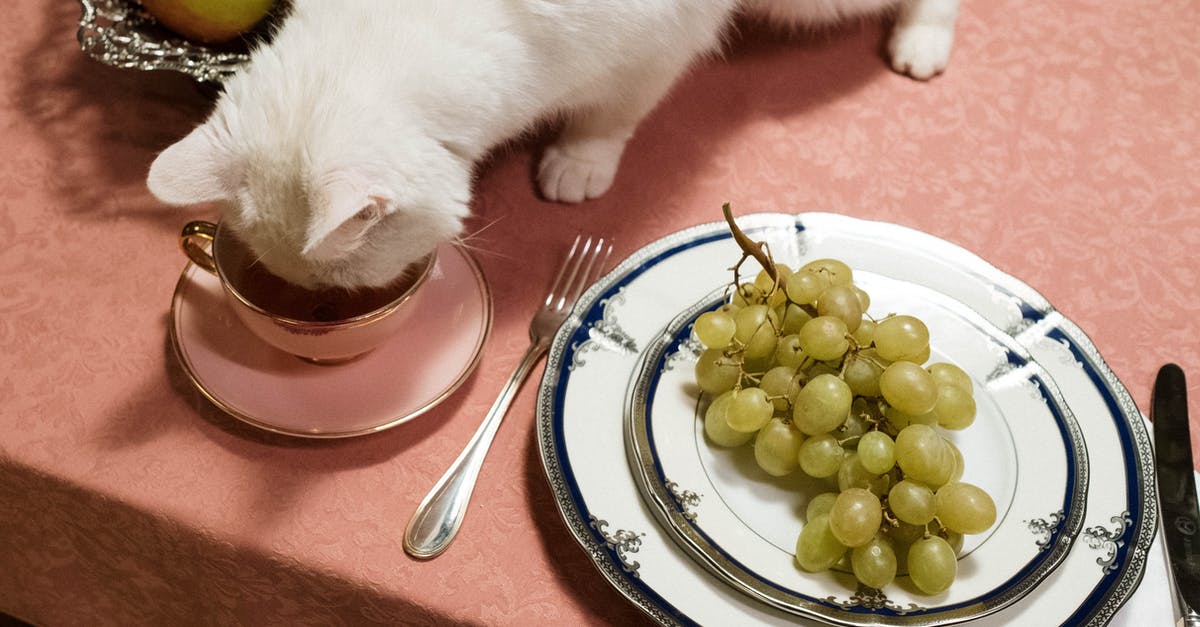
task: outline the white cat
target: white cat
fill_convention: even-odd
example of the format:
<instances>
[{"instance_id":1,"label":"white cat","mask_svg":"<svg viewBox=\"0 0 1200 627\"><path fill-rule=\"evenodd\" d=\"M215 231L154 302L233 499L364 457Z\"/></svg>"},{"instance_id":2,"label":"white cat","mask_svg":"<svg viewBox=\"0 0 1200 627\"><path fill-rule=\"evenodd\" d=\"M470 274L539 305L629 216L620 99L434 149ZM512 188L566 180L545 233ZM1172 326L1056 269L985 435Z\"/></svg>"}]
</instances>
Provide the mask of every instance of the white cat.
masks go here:
<instances>
[{"instance_id":1,"label":"white cat","mask_svg":"<svg viewBox=\"0 0 1200 627\"><path fill-rule=\"evenodd\" d=\"M545 150L536 177L545 198L572 203L602 195L611 185L625 145L639 123L692 62L718 49L724 31L738 11L762 14L786 24L812 24L899 9L889 48L895 70L926 79L946 67L959 0L413 0L296 0L270 44L255 49L246 68L229 80L209 120L156 158L147 181L152 194L171 205L224 201L223 221L242 236L268 269L288 281L305 286L379 286L393 279L409 264L459 234L468 211L474 163L492 148L550 114L568 115L559 139Z\"/></svg>"}]
</instances>

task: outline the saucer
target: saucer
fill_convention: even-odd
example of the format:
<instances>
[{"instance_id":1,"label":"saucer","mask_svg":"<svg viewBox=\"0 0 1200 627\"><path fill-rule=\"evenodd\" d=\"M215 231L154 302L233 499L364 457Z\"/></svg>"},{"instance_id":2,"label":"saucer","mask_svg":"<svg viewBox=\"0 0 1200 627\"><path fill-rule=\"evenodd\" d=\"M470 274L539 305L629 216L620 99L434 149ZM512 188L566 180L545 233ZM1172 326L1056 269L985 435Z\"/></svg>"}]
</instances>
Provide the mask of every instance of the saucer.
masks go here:
<instances>
[{"instance_id":1,"label":"saucer","mask_svg":"<svg viewBox=\"0 0 1200 627\"><path fill-rule=\"evenodd\" d=\"M474 369L492 322L492 299L478 264L462 248L447 244L438 249L438 259L425 285L418 291L410 321L386 343L354 361L334 366L313 364L269 346L251 333L240 321L227 302L217 277L189 263L178 281L171 305L170 339L182 367L195 387L219 408L239 420L275 433L314 438L341 438L372 433L401 424L431 409L454 392Z\"/></svg>"}]
</instances>

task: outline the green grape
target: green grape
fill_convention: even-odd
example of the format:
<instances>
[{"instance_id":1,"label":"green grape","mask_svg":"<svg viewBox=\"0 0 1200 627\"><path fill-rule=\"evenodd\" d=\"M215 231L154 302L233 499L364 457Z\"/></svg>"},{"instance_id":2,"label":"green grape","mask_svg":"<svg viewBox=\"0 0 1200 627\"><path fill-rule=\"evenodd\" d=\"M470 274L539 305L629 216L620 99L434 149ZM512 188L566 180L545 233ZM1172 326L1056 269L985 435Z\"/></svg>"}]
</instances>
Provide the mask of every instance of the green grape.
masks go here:
<instances>
[{"instance_id":1,"label":"green grape","mask_svg":"<svg viewBox=\"0 0 1200 627\"><path fill-rule=\"evenodd\" d=\"M926 345L923 350L914 357L906 358L905 361L910 361L919 365L924 364L930 359L931 353L931 349L929 345Z\"/></svg>"},{"instance_id":2,"label":"green grape","mask_svg":"<svg viewBox=\"0 0 1200 627\"><path fill-rule=\"evenodd\" d=\"M778 341L778 337L774 329L768 324L763 324L757 331L746 345L744 349L744 356L747 364L756 363L760 368L766 366L775 353ZM751 368L756 370L759 368Z\"/></svg>"},{"instance_id":3,"label":"green grape","mask_svg":"<svg viewBox=\"0 0 1200 627\"><path fill-rule=\"evenodd\" d=\"M695 374L696 380L701 389L710 394L716 395L731 389L737 384L740 378L740 370L737 361L733 358L725 356L722 349L707 349L700 356L695 367Z\"/></svg>"},{"instance_id":4,"label":"green grape","mask_svg":"<svg viewBox=\"0 0 1200 627\"><path fill-rule=\"evenodd\" d=\"M868 311L871 301L869 294L867 292L856 286L851 286L855 293L859 301L861 311L865 313Z\"/></svg>"},{"instance_id":5,"label":"green grape","mask_svg":"<svg viewBox=\"0 0 1200 627\"><path fill-rule=\"evenodd\" d=\"M779 337L778 328L769 321L761 325L745 344L745 351L748 359L766 357L773 357ZM768 320L773 320L776 318L772 312Z\"/></svg>"},{"instance_id":6,"label":"green grape","mask_svg":"<svg viewBox=\"0 0 1200 627\"><path fill-rule=\"evenodd\" d=\"M810 476L818 478L830 477L836 474L842 465L845 454L843 448L833 436L827 433L808 438L800 447L798 457L800 468Z\"/></svg>"},{"instance_id":7,"label":"green grape","mask_svg":"<svg viewBox=\"0 0 1200 627\"><path fill-rule=\"evenodd\" d=\"M884 534L876 533L874 537L865 544L852 549L851 556L852 571L860 583L872 588L879 589L893 581L897 571L897 561L892 542Z\"/></svg>"},{"instance_id":8,"label":"green grape","mask_svg":"<svg viewBox=\"0 0 1200 627\"><path fill-rule=\"evenodd\" d=\"M828 515L820 515L809 520L802 529L797 540L795 555L797 563L805 570L811 572L819 572L827 570L839 561L846 552L846 547L840 543L830 530Z\"/></svg>"},{"instance_id":9,"label":"green grape","mask_svg":"<svg viewBox=\"0 0 1200 627\"><path fill-rule=\"evenodd\" d=\"M969 375L959 367L953 364L942 362L931 364L926 368L934 378L938 385L948 384L957 386L969 393L973 393L973 384Z\"/></svg>"},{"instance_id":10,"label":"green grape","mask_svg":"<svg viewBox=\"0 0 1200 627\"><path fill-rule=\"evenodd\" d=\"M811 357L820 361L833 360L842 357L849 347L849 342L846 338L847 330L845 322L839 318L831 316L818 316L804 324L799 333L801 347Z\"/></svg>"},{"instance_id":11,"label":"green grape","mask_svg":"<svg viewBox=\"0 0 1200 627\"><path fill-rule=\"evenodd\" d=\"M902 575L907 574L907 556L913 542L919 539L925 535L925 527L909 525L905 523L901 523L899 528L892 528L888 534L892 540L897 562L897 574ZM911 540L902 540L899 535L898 529L905 528L914 530L917 534L915 538Z\"/></svg>"},{"instance_id":12,"label":"green grape","mask_svg":"<svg viewBox=\"0 0 1200 627\"><path fill-rule=\"evenodd\" d=\"M954 469L954 460L953 453L944 438L939 435L934 428L927 425L913 424L901 429L895 441L895 452L898 464L907 478L923 483L933 488L940 487L948 481Z\"/></svg>"},{"instance_id":13,"label":"green grape","mask_svg":"<svg viewBox=\"0 0 1200 627\"><path fill-rule=\"evenodd\" d=\"M932 413L936 418L939 425L945 428L955 430L965 429L973 423L976 415L976 404L971 392L952 384L941 384L937 386L938 394Z\"/></svg>"},{"instance_id":14,"label":"green grape","mask_svg":"<svg viewBox=\"0 0 1200 627\"><path fill-rule=\"evenodd\" d=\"M857 446L858 458L864 469L874 474L881 475L891 470L895 466L894 441L888 435L880 431L871 431L862 435Z\"/></svg>"},{"instance_id":15,"label":"green grape","mask_svg":"<svg viewBox=\"0 0 1200 627\"><path fill-rule=\"evenodd\" d=\"M976 534L988 530L996 520L996 509L993 499L982 489L972 484L961 482L953 482L942 486L938 489L935 496L937 517L945 528L963 534Z\"/></svg>"},{"instance_id":16,"label":"green grape","mask_svg":"<svg viewBox=\"0 0 1200 627\"><path fill-rule=\"evenodd\" d=\"M931 375L917 364L906 361L898 361L890 364L881 374L879 383L882 396L893 407L911 416L926 414L933 409L938 398L938 388Z\"/></svg>"},{"instance_id":17,"label":"green grape","mask_svg":"<svg viewBox=\"0 0 1200 627\"><path fill-rule=\"evenodd\" d=\"M901 430L911 424L921 424L934 427L937 423L936 417L931 411L927 413L916 416L912 416L900 411L893 407L888 406L884 414L889 422L894 426L897 431Z\"/></svg>"},{"instance_id":18,"label":"green grape","mask_svg":"<svg viewBox=\"0 0 1200 627\"><path fill-rule=\"evenodd\" d=\"M860 347L870 346L874 340L874 334L878 324L864 316L857 328L851 335ZM886 365L887 361L880 358L876 359ZM877 353L872 349L870 353L877 356Z\"/></svg>"},{"instance_id":19,"label":"green grape","mask_svg":"<svg viewBox=\"0 0 1200 627\"><path fill-rule=\"evenodd\" d=\"M704 420L705 433L712 442L720 446L729 447L739 446L749 441L753 436L753 432L739 432L729 427L726 417L726 411L733 394L732 390L723 393L715 398L710 404L705 413Z\"/></svg>"},{"instance_id":20,"label":"green grape","mask_svg":"<svg viewBox=\"0 0 1200 627\"><path fill-rule=\"evenodd\" d=\"M754 444L754 453L755 459L760 468L772 476L782 476L792 473L798 466L798 453L804 439L802 434L791 424L777 418L771 420L758 432Z\"/></svg>"},{"instance_id":21,"label":"green grape","mask_svg":"<svg viewBox=\"0 0 1200 627\"><path fill-rule=\"evenodd\" d=\"M858 297L851 286L844 285L833 285L822 292L816 303L817 311L820 316L832 316L840 319L845 323L848 332L853 333L861 324L863 311Z\"/></svg>"},{"instance_id":22,"label":"green grape","mask_svg":"<svg viewBox=\"0 0 1200 627\"><path fill-rule=\"evenodd\" d=\"M908 551L907 560L908 573L915 586L926 594L937 594L949 588L956 576L957 564L954 550L945 540L937 536L930 536L914 542Z\"/></svg>"},{"instance_id":23,"label":"green grape","mask_svg":"<svg viewBox=\"0 0 1200 627\"><path fill-rule=\"evenodd\" d=\"M902 521L898 524L888 528L888 534L896 545L910 545L926 535L926 526L923 524L911 524Z\"/></svg>"},{"instance_id":24,"label":"green grape","mask_svg":"<svg viewBox=\"0 0 1200 627\"><path fill-rule=\"evenodd\" d=\"M842 462L837 474L838 489L843 491L853 488L865 489L877 495L887 494L891 481L889 475L877 475L866 470L862 465L856 452L848 452Z\"/></svg>"},{"instance_id":25,"label":"green grape","mask_svg":"<svg viewBox=\"0 0 1200 627\"><path fill-rule=\"evenodd\" d=\"M837 497L837 493L831 492L824 492L812 498L808 503L806 507L805 521L813 521L816 517L824 515L827 516L831 509Z\"/></svg>"},{"instance_id":26,"label":"green grape","mask_svg":"<svg viewBox=\"0 0 1200 627\"><path fill-rule=\"evenodd\" d=\"M800 347L799 336L792 334L780 338L777 343L774 358L777 365L790 367L794 369L799 367L807 356Z\"/></svg>"},{"instance_id":27,"label":"green grape","mask_svg":"<svg viewBox=\"0 0 1200 627\"><path fill-rule=\"evenodd\" d=\"M882 521L882 509L878 497L870 491L860 488L851 488L840 492L829 514L829 525L832 532L841 544L851 548L864 545L871 540L879 529Z\"/></svg>"},{"instance_id":28,"label":"green grape","mask_svg":"<svg viewBox=\"0 0 1200 627\"><path fill-rule=\"evenodd\" d=\"M965 469L965 461L963 455L956 445L949 440L945 440L952 453L954 458L954 467L949 480L950 482L959 481L961 478Z\"/></svg>"},{"instance_id":29,"label":"green grape","mask_svg":"<svg viewBox=\"0 0 1200 627\"><path fill-rule=\"evenodd\" d=\"M808 271L793 273L788 279L785 285L786 294L791 301L800 305L812 305L823 290L831 285L829 277Z\"/></svg>"},{"instance_id":30,"label":"green grape","mask_svg":"<svg viewBox=\"0 0 1200 627\"><path fill-rule=\"evenodd\" d=\"M852 403L851 410L844 423L834 431L838 438L843 440L851 438L858 437L867 432L869 426L864 415L869 415L870 410L865 401L861 398L855 398Z\"/></svg>"},{"instance_id":31,"label":"green grape","mask_svg":"<svg viewBox=\"0 0 1200 627\"><path fill-rule=\"evenodd\" d=\"M782 335L790 335L798 333L805 323L814 318L811 314L799 305L788 303L784 309L781 316L782 322Z\"/></svg>"},{"instance_id":32,"label":"green grape","mask_svg":"<svg viewBox=\"0 0 1200 627\"><path fill-rule=\"evenodd\" d=\"M733 316L736 326L734 339L745 347L743 355L746 369L751 372L766 368L774 354L777 337L776 329L778 325L775 313L766 305L759 304L744 307Z\"/></svg>"},{"instance_id":33,"label":"green grape","mask_svg":"<svg viewBox=\"0 0 1200 627\"><path fill-rule=\"evenodd\" d=\"M929 333L925 324L915 317L906 315L897 315L885 319L877 324L874 336L874 343L879 355L890 361L907 360L916 361L917 357L927 350L929 346Z\"/></svg>"},{"instance_id":34,"label":"green grape","mask_svg":"<svg viewBox=\"0 0 1200 627\"><path fill-rule=\"evenodd\" d=\"M851 268L841 260L824 258L812 261L807 263L801 267L801 271L806 271L827 276L833 285L850 285L853 281L853 274Z\"/></svg>"},{"instance_id":35,"label":"green grape","mask_svg":"<svg viewBox=\"0 0 1200 627\"><path fill-rule=\"evenodd\" d=\"M816 362L807 368L805 371L809 378L811 379L821 375L828 375L840 378L839 375L838 369L825 362Z\"/></svg>"},{"instance_id":36,"label":"green grape","mask_svg":"<svg viewBox=\"0 0 1200 627\"><path fill-rule=\"evenodd\" d=\"M775 285L775 283L765 269L761 269L754 279L754 284L762 293L766 294L770 292ZM781 287L785 284L786 280L793 272L786 264L776 263L775 266L779 284Z\"/></svg>"},{"instance_id":37,"label":"green grape","mask_svg":"<svg viewBox=\"0 0 1200 627\"><path fill-rule=\"evenodd\" d=\"M739 308L744 308L748 306L761 304L765 296L760 289L752 283L743 283L737 287L730 302Z\"/></svg>"},{"instance_id":38,"label":"green grape","mask_svg":"<svg viewBox=\"0 0 1200 627\"><path fill-rule=\"evenodd\" d=\"M770 420L774 410L774 406L768 398L766 392L758 388L744 388L733 393L726 407L726 420L730 428L736 431L747 433L752 433L759 430Z\"/></svg>"},{"instance_id":39,"label":"green grape","mask_svg":"<svg viewBox=\"0 0 1200 627\"><path fill-rule=\"evenodd\" d=\"M893 486L888 494L888 502L892 512L901 522L923 526L931 521L936 514L934 493L927 486L911 480L905 479Z\"/></svg>"},{"instance_id":40,"label":"green grape","mask_svg":"<svg viewBox=\"0 0 1200 627\"><path fill-rule=\"evenodd\" d=\"M862 358L856 354L850 354L846 360L842 375L843 378L855 396L876 397L880 395L879 380L882 370L878 365L867 359Z\"/></svg>"},{"instance_id":41,"label":"green grape","mask_svg":"<svg viewBox=\"0 0 1200 627\"><path fill-rule=\"evenodd\" d=\"M736 327L733 317L729 313L721 311L709 311L700 315L695 322L693 328L699 341L707 348L724 348L731 343Z\"/></svg>"},{"instance_id":42,"label":"green grape","mask_svg":"<svg viewBox=\"0 0 1200 627\"><path fill-rule=\"evenodd\" d=\"M782 282L779 288L769 293L766 299L766 304L774 310L781 311L788 301Z\"/></svg>"},{"instance_id":43,"label":"green grape","mask_svg":"<svg viewBox=\"0 0 1200 627\"><path fill-rule=\"evenodd\" d=\"M769 396L776 412L786 412L789 408L789 399L795 373L795 368L786 366L776 366L765 373L760 380L759 387Z\"/></svg>"},{"instance_id":44,"label":"green grape","mask_svg":"<svg viewBox=\"0 0 1200 627\"><path fill-rule=\"evenodd\" d=\"M851 406L853 395L845 382L831 374L821 374L810 380L797 394L793 403L793 420L798 428L807 435L817 435L834 430L846 420Z\"/></svg>"},{"instance_id":45,"label":"green grape","mask_svg":"<svg viewBox=\"0 0 1200 627\"><path fill-rule=\"evenodd\" d=\"M945 536L945 539L957 556L962 550L964 543L964 535L960 533L944 529L943 532Z\"/></svg>"},{"instance_id":46,"label":"green grape","mask_svg":"<svg viewBox=\"0 0 1200 627\"><path fill-rule=\"evenodd\" d=\"M752 338L764 325L770 328L772 322L778 322L769 319L774 317L770 308L763 304L753 304L742 307L734 315L735 329L734 338L743 345L749 344Z\"/></svg>"}]
</instances>

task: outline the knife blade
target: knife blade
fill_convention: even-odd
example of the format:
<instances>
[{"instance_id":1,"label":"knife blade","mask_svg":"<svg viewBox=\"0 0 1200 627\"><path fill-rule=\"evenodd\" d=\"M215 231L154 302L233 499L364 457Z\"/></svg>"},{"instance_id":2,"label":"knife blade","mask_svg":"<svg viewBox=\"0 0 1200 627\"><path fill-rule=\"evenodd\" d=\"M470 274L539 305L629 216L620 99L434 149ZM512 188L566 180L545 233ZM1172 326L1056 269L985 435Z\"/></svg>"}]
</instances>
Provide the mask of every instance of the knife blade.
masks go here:
<instances>
[{"instance_id":1,"label":"knife blade","mask_svg":"<svg viewBox=\"0 0 1200 627\"><path fill-rule=\"evenodd\" d=\"M1152 397L1151 418L1153 423L1156 469L1163 526L1170 566L1184 616L1180 623L1185 625L1200 624L1200 509L1198 511L1188 418L1185 376L1181 368L1174 364L1166 364L1158 372Z\"/></svg>"}]
</instances>

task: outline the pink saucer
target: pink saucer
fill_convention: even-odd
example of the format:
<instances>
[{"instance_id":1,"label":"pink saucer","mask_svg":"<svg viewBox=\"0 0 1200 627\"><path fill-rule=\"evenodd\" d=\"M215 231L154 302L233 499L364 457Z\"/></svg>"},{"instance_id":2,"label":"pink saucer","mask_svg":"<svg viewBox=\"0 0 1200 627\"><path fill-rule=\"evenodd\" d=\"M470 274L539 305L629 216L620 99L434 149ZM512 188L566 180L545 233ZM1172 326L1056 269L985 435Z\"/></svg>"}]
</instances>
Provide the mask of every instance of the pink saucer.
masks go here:
<instances>
[{"instance_id":1,"label":"pink saucer","mask_svg":"<svg viewBox=\"0 0 1200 627\"><path fill-rule=\"evenodd\" d=\"M170 335L178 359L194 385L218 407L242 421L273 432L316 438L347 437L375 432L400 424L430 409L454 392L476 366L482 345L490 329L492 317L491 296L477 263L457 246L443 245L427 283L419 290L410 323L385 344L353 362L332 366L314 365L265 344L245 328L229 306L217 278L192 264L185 267L172 299Z\"/></svg>"}]
</instances>

